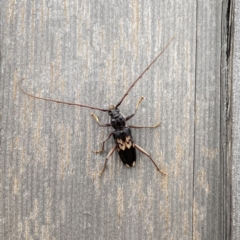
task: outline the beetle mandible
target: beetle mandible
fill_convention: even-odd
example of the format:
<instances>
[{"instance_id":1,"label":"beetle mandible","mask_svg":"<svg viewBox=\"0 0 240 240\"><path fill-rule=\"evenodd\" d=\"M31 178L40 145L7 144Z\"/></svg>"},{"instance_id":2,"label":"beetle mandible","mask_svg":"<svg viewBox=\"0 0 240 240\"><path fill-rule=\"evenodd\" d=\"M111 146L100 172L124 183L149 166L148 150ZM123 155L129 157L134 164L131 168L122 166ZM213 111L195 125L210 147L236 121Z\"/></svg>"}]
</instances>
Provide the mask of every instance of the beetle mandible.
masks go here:
<instances>
[{"instance_id":1,"label":"beetle mandible","mask_svg":"<svg viewBox=\"0 0 240 240\"><path fill-rule=\"evenodd\" d=\"M116 144L111 150L108 154L105 160L104 166L100 173L100 177L106 168L107 161L112 154L117 150L121 160L126 167L131 167L135 166L136 160L136 149L137 149L148 157L152 162L158 171L166 176L167 174L160 170L157 165L148 153L134 142L132 137L131 128L153 128L157 127L161 124L159 123L153 126L126 126L126 122L132 118L136 113L141 102L145 98L141 97L138 101L134 113L129 116L125 118L120 112L119 107L124 99L128 94L129 92L134 86L142 77L147 71L156 61L170 44L174 37L174 35L165 46L162 50L148 66L139 76L132 84L122 98L116 105L117 106L111 105L108 109L104 109L87 105L75 103L67 102L36 96L25 91L21 86L21 84L24 78L20 80L19 85L20 90L25 94L29 96L34 98L52 102L77 106L88 108L105 112L107 112L111 118L110 123L105 124L101 124L95 114L91 113L91 115L98 125L102 127L113 127L114 131L109 134L106 140L103 141L101 150L94 152L96 153L100 153L104 151L104 144L112 135Z\"/></svg>"}]
</instances>

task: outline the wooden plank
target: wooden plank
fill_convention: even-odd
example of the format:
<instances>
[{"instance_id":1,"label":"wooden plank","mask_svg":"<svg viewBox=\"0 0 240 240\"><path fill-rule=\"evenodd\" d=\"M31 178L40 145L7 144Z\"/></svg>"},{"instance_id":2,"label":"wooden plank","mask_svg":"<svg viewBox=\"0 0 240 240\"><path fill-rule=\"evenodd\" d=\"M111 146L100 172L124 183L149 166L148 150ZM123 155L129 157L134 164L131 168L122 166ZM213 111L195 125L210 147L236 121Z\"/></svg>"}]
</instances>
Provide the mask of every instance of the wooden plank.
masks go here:
<instances>
[{"instance_id":1,"label":"wooden plank","mask_svg":"<svg viewBox=\"0 0 240 240\"><path fill-rule=\"evenodd\" d=\"M228 11L228 2L224 0L222 4L215 2L206 1L198 4L197 19L197 50L196 73L196 106L195 133L194 180L193 203L193 239L229 239L230 228L229 212L224 212L227 206L229 211L230 195L227 196L228 190L226 190L230 185L230 177L229 172L230 168L227 164L227 157L226 155L228 146L226 145L227 133L226 135L227 128L226 103L228 98L227 93L228 70L227 61L227 32L226 28ZM213 29L208 32L207 29ZM219 27L222 23L222 28Z\"/></svg>"},{"instance_id":2,"label":"wooden plank","mask_svg":"<svg viewBox=\"0 0 240 240\"><path fill-rule=\"evenodd\" d=\"M222 43L221 66L221 93L221 119L220 154L221 162L222 190L222 210L223 218L222 222L223 230L223 239L232 239L232 174L232 91L232 83L233 77L232 71L233 67L234 45L234 25L235 13L234 9L235 1L224 1L222 9L222 16L226 16L222 18Z\"/></svg>"},{"instance_id":3,"label":"wooden plank","mask_svg":"<svg viewBox=\"0 0 240 240\"><path fill-rule=\"evenodd\" d=\"M239 177L240 157L239 151L240 147L240 128L239 130L240 122L240 90L239 92L240 86L239 78L240 76L240 68L239 70L240 63L239 58L240 60L240 46L239 42L240 32L240 2L235 0L234 10L235 14L234 29L234 44L233 67L233 82L232 105L232 116L233 120L232 127L232 146L231 144L232 150L232 203L232 220L233 218L232 225L232 240L238 240L240 233L240 200L239 191L240 191L239 187L240 175Z\"/></svg>"},{"instance_id":4,"label":"wooden plank","mask_svg":"<svg viewBox=\"0 0 240 240\"><path fill-rule=\"evenodd\" d=\"M130 1L113 2L109 0L101 1L14 1L1 3L1 53L2 57L1 88L2 125L1 171L1 218L0 233L7 239L198 239L227 239L226 233L224 205L227 200L222 189L229 183L222 180L226 171L222 168L220 148L224 136L220 135L222 110L221 85L226 79L221 74L221 62L225 61L221 53L222 15L228 7L217 1ZM175 39L164 53L131 91L120 107L124 115L132 114L140 96L146 97L130 124L151 125L161 120L162 124L158 129L133 130L135 142L149 152L161 169L168 173L167 177L159 174L146 156L137 153L138 160L135 168L129 170L121 163L116 153L112 156L102 177L98 176L107 154L114 145L112 140L107 141L105 153L97 155L93 153L111 130L98 127L90 116L93 111L103 123L108 121L108 114L96 111L32 99L22 94L18 88L18 81L23 77L28 78L23 84L24 89L37 95L65 101L76 102L106 108L111 104L116 104L134 80L160 51L175 33Z\"/></svg>"}]
</instances>

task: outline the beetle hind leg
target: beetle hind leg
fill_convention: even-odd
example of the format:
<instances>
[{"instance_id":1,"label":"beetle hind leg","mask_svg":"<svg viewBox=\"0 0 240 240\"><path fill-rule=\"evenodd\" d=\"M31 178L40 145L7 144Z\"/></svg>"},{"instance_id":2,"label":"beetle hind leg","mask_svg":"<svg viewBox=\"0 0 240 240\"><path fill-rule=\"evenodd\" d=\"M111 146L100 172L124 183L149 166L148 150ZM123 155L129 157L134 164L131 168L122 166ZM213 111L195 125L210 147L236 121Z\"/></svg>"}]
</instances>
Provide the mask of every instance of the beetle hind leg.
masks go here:
<instances>
[{"instance_id":1,"label":"beetle hind leg","mask_svg":"<svg viewBox=\"0 0 240 240\"><path fill-rule=\"evenodd\" d=\"M136 144L135 143L135 148L136 148L142 153L148 157L152 162L154 164L158 171L164 175L168 175L167 174L160 170L154 161L148 153L143 149Z\"/></svg>"},{"instance_id":2,"label":"beetle hind leg","mask_svg":"<svg viewBox=\"0 0 240 240\"><path fill-rule=\"evenodd\" d=\"M161 125L161 122L158 123L152 126L139 126L131 125L127 127L131 128L155 128Z\"/></svg>"},{"instance_id":3,"label":"beetle hind leg","mask_svg":"<svg viewBox=\"0 0 240 240\"><path fill-rule=\"evenodd\" d=\"M108 158L112 155L117 148L117 146L115 146L108 154L105 161L104 166L99 175L101 176L103 173L105 171Z\"/></svg>"}]
</instances>

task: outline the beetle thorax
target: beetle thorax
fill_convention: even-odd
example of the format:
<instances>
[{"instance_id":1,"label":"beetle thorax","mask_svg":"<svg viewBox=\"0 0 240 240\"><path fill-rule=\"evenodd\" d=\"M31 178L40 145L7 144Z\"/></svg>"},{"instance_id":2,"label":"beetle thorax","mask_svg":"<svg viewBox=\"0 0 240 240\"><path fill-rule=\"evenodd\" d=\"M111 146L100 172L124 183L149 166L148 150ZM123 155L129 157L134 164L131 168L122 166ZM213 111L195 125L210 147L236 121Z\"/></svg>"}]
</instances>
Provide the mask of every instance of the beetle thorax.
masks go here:
<instances>
[{"instance_id":1,"label":"beetle thorax","mask_svg":"<svg viewBox=\"0 0 240 240\"><path fill-rule=\"evenodd\" d=\"M116 130L120 130L126 127L125 126L126 121L122 114L120 112L118 108L110 107L109 111L108 112L109 116L110 114L111 120L111 126Z\"/></svg>"}]
</instances>

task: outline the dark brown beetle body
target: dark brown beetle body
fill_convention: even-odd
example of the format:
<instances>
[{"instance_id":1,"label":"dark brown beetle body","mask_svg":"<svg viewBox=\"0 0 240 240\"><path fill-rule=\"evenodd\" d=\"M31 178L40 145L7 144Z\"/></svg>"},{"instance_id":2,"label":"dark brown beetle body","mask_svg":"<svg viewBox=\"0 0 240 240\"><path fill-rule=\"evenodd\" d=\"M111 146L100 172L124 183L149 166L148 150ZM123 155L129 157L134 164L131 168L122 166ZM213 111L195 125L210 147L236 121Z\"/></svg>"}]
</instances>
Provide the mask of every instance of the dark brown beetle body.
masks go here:
<instances>
[{"instance_id":1,"label":"dark brown beetle body","mask_svg":"<svg viewBox=\"0 0 240 240\"><path fill-rule=\"evenodd\" d=\"M117 150L122 161L126 167L131 167L135 166L136 160L136 151L134 143L132 138L131 129L127 127L123 128L125 129L119 130L115 130L113 133L113 137L117 146Z\"/></svg>"},{"instance_id":2,"label":"dark brown beetle body","mask_svg":"<svg viewBox=\"0 0 240 240\"><path fill-rule=\"evenodd\" d=\"M113 132L113 137L117 147L117 150L121 159L125 166L130 167L131 167L135 166L136 160L136 150L134 145L130 128L125 126L126 124L126 120L122 114L120 113L119 109L115 109L113 108L108 112L111 117L111 126L115 129Z\"/></svg>"}]
</instances>

